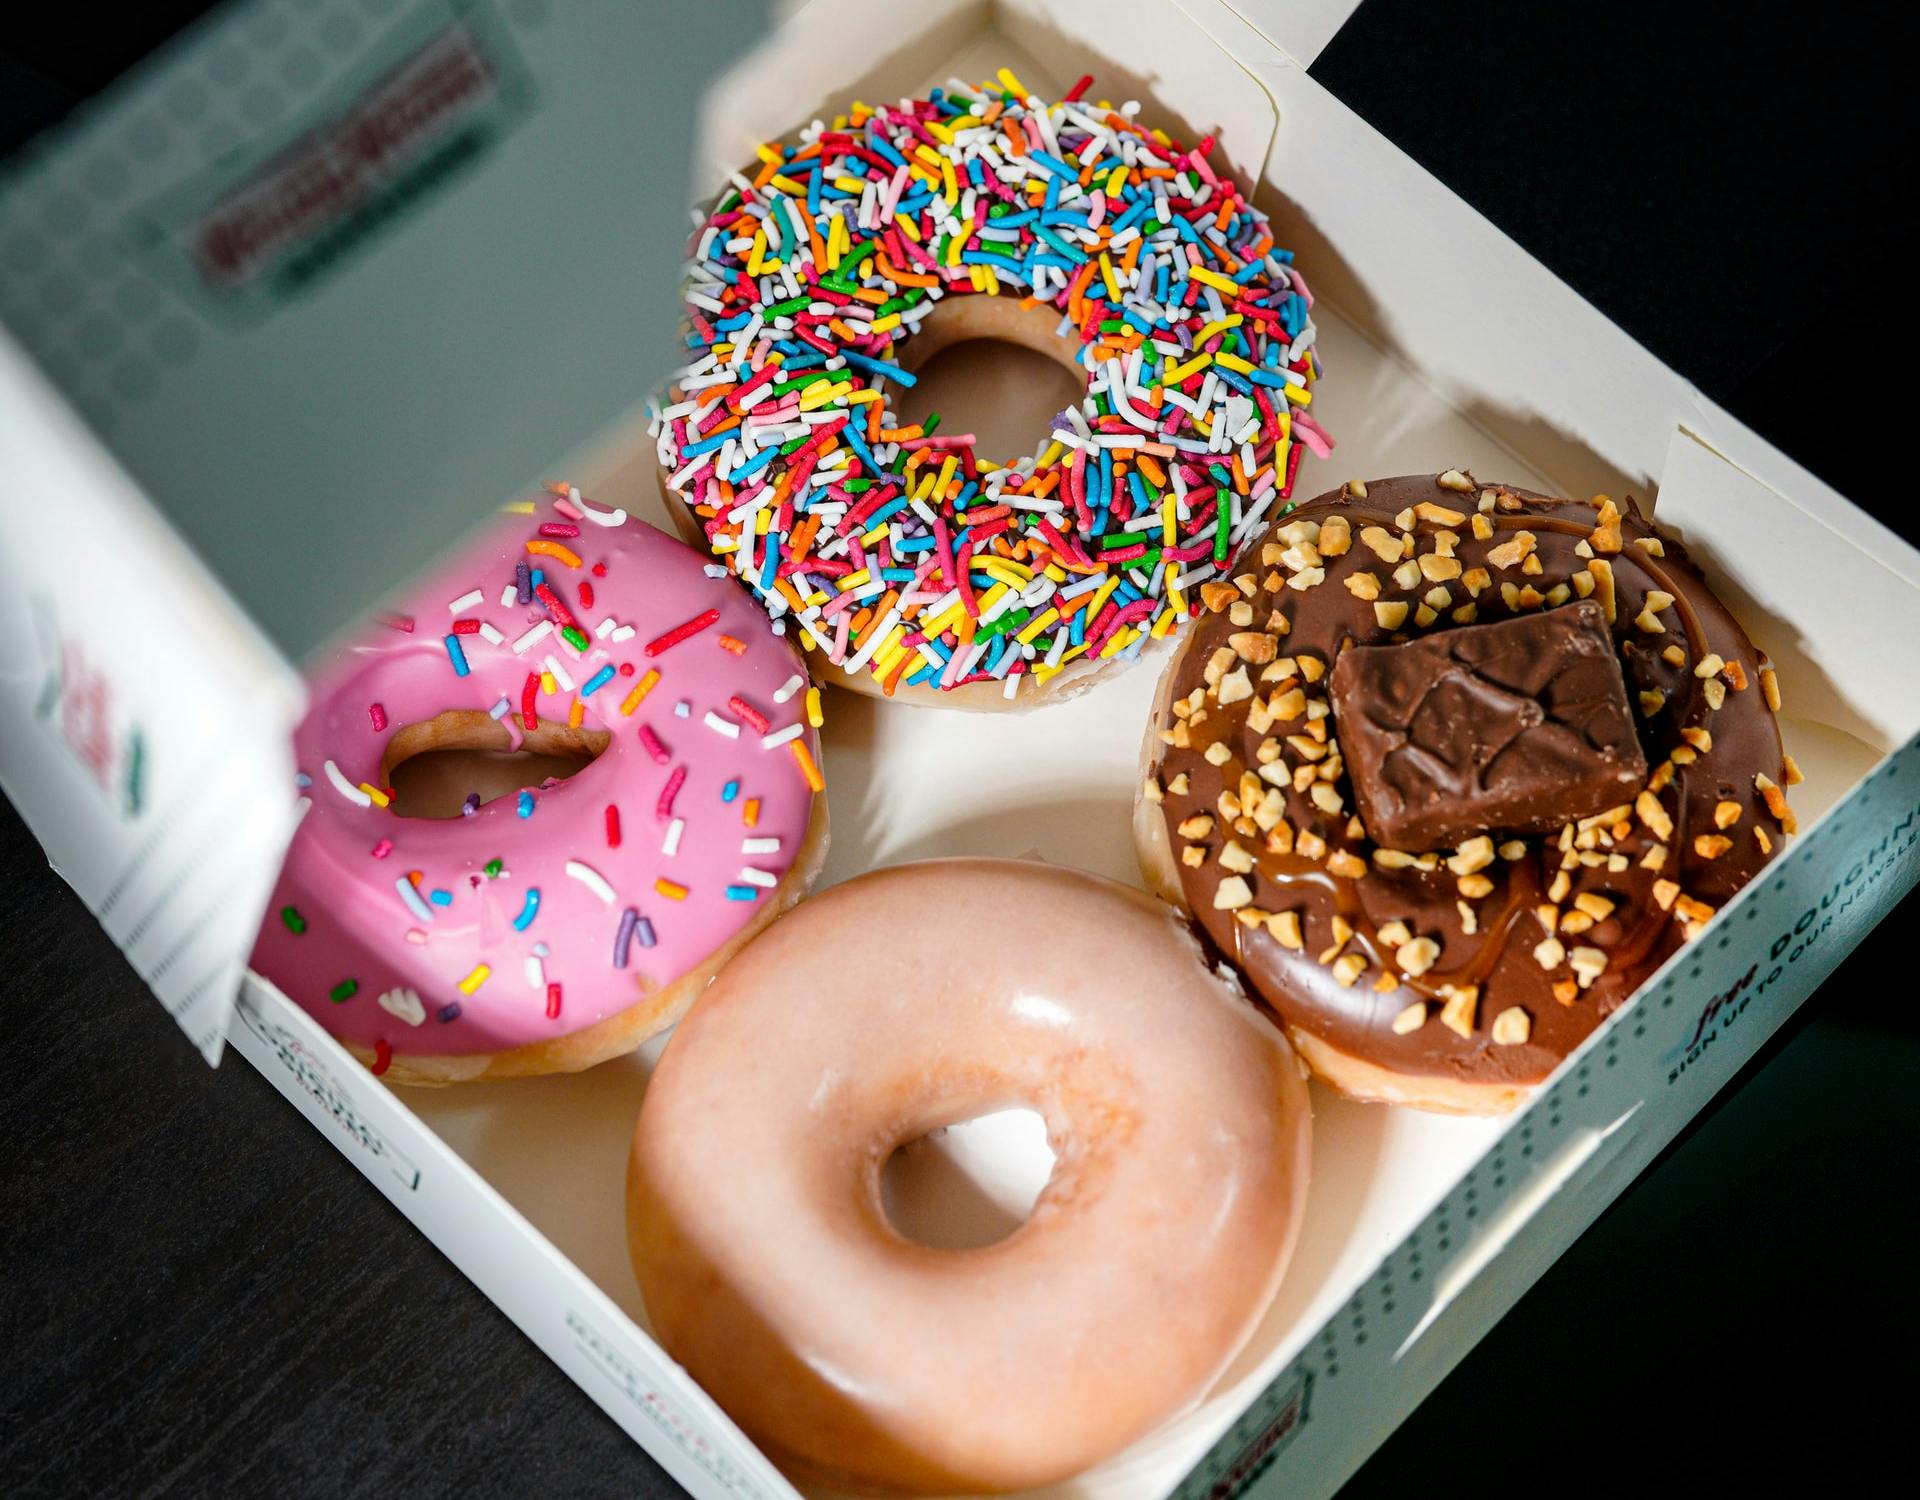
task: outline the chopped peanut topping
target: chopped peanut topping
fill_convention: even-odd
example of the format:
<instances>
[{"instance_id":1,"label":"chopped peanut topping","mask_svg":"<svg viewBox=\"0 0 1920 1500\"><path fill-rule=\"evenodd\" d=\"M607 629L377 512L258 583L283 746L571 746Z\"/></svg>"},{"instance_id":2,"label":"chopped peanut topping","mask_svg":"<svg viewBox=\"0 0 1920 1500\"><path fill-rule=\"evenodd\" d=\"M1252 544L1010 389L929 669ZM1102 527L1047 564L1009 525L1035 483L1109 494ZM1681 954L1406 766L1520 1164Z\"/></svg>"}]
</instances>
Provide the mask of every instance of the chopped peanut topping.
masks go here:
<instances>
[{"instance_id":1,"label":"chopped peanut topping","mask_svg":"<svg viewBox=\"0 0 1920 1500\"><path fill-rule=\"evenodd\" d=\"M1491 1030L1492 1041L1498 1045L1517 1045L1525 1043L1530 1035L1531 1021L1526 1011L1517 1006L1505 1009L1495 1018Z\"/></svg>"},{"instance_id":2,"label":"chopped peanut topping","mask_svg":"<svg viewBox=\"0 0 1920 1500\"><path fill-rule=\"evenodd\" d=\"M1425 1001L1415 1001L1403 1009L1392 1021L1392 1030L1399 1035L1406 1035L1418 1030L1424 1025L1427 1018L1427 1007Z\"/></svg>"}]
</instances>

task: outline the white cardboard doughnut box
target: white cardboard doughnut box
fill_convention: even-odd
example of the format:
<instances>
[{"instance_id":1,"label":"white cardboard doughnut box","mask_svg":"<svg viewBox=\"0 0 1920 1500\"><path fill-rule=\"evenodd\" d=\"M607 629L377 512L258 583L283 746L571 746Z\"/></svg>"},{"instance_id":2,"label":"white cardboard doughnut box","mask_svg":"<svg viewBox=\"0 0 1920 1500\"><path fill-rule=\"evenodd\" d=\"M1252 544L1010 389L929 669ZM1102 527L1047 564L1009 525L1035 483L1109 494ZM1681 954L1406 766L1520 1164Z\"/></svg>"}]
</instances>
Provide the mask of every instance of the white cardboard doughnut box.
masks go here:
<instances>
[{"instance_id":1,"label":"white cardboard doughnut box","mask_svg":"<svg viewBox=\"0 0 1920 1500\"><path fill-rule=\"evenodd\" d=\"M1352 7L1216 0L1105 0L1097 16L1065 0L814 0L709 91L692 182L709 186L764 141L854 97L897 97L1007 66L1045 97L1091 71L1101 92L1190 137L1212 130L1313 285L1326 369L1313 410L1340 443L1333 462L1305 462L1299 496L1354 478L1455 467L1551 493L1632 495L1683 537L1779 673L1785 741L1808 778L1792 796L1803 832L1515 1116L1464 1120L1342 1102L1315 1086L1314 1172L1302 1245L1254 1340L1198 1409L1050 1494L1080 1497L1331 1493L1920 877L1920 676L1885 643L1920 637L1920 555L1694 391L1319 87L1305 67ZM242 608L246 579L210 570L175 532L179 489L152 499L129 471L151 472L155 434L192 425L208 454L276 442L278 430L224 426L262 377L344 357L322 328L391 317L392 279L424 259L456 265L472 204L597 189L544 172L608 85L584 60L625 45L618 23L580 12L433 0L409 11L395 47L476 47L495 64L478 111L508 143L465 160L457 187L409 200L410 219L331 275L324 316L251 311L198 324L199 351L116 410L72 371L0 333L0 780L68 879L211 1061L229 1041L603 1408L696 1496L793 1496L791 1485L650 1338L620 1225L622 1168L655 1047L583 1075L419 1091L384 1087L263 979L241 971L289 826L287 731L300 708L298 676ZM823 884L882 864L947 853L1031 855L1138 882L1128 828L1140 736L1159 667L1153 662L1033 715L960 716L829 693L824 744L835 831ZM475 515L545 477L570 476L599 501L660 520L641 405L656 368L637 357L621 420L557 426L516 472L476 477ZM256 6L240 5L147 69L0 193L0 227L83 171L103 131L138 146L144 111L188 85ZM953 1138L988 1192L1015 1200L1045 1176L1045 1147L1005 1116ZM79 572L26 542L47 495L103 541ZM314 82L304 118L337 118L396 75L367 67ZM599 310L553 285L540 312L558 338ZM249 544L278 558L309 545L299 529L262 520ZM190 184L219 169L161 146L154 170ZM150 267L170 242L134 236L108 252ZM857 71L849 37L887 44ZM350 463L308 446L301 466Z\"/></svg>"}]
</instances>

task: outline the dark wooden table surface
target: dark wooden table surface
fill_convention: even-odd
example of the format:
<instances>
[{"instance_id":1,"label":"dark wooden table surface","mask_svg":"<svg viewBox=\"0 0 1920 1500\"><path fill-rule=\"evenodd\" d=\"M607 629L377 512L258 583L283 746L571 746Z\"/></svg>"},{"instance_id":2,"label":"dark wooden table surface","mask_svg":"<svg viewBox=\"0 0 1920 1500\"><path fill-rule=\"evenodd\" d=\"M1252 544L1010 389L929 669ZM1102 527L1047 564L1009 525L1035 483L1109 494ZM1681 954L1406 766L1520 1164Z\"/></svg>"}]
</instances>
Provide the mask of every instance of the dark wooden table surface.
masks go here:
<instances>
[{"instance_id":1,"label":"dark wooden table surface","mask_svg":"<svg viewBox=\"0 0 1920 1500\"><path fill-rule=\"evenodd\" d=\"M243 1062L203 1066L0 803L0 1445L0 1494L670 1494L671 1483ZM1313 69L1320 79L1671 364L1906 536L1920 534L1903 465L1913 429L1911 253L1902 232L1914 158L1902 54L1875 9L1830 6L1786 16L1671 4L1561 8L1370 0ZM1909 898L1697 1123L1572 1249L1348 1486L1350 1496L1519 1492L1574 1479L1638 1494L1699 1476L1723 1486L1815 1476L1841 1493L1906 1443L1920 1297L1913 1268L1920 1129L1905 1090L1920 1072L1913 932L1920 901ZM56 116L200 7L146 5L120 25L71 6L50 36L0 35L0 149ZM1920 642L1889 640L1920 672Z\"/></svg>"}]
</instances>

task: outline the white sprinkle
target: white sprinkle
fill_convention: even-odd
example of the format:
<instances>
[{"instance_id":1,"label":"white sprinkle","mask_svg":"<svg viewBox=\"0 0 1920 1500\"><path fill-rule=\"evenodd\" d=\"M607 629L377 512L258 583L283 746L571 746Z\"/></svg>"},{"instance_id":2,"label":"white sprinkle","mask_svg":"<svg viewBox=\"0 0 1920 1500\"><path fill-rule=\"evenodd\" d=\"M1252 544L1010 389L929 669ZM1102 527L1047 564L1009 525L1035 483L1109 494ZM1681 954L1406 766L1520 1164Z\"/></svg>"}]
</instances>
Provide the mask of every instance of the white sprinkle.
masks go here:
<instances>
[{"instance_id":1,"label":"white sprinkle","mask_svg":"<svg viewBox=\"0 0 1920 1500\"><path fill-rule=\"evenodd\" d=\"M679 700L674 707L674 715L679 718L686 718L690 717L691 705L688 700Z\"/></svg>"},{"instance_id":2,"label":"white sprinkle","mask_svg":"<svg viewBox=\"0 0 1920 1500\"><path fill-rule=\"evenodd\" d=\"M517 589L515 584L509 582L504 588L501 596L500 603L503 607L513 607L517 601Z\"/></svg>"},{"instance_id":3,"label":"white sprinkle","mask_svg":"<svg viewBox=\"0 0 1920 1500\"><path fill-rule=\"evenodd\" d=\"M458 614L463 610L482 603L485 596L481 589L475 588L457 598L449 603L448 608L451 614Z\"/></svg>"},{"instance_id":4,"label":"white sprinkle","mask_svg":"<svg viewBox=\"0 0 1920 1500\"><path fill-rule=\"evenodd\" d=\"M804 732L805 724L796 723L762 737L761 744L763 749L773 749L797 738Z\"/></svg>"},{"instance_id":5,"label":"white sprinkle","mask_svg":"<svg viewBox=\"0 0 1920 1500\"><path fill-rule=\"evenodd\" d=\"M780 850L781 840L777 837L755 837L743 839L740 852L747 855L758 855L776 853Z\"/></svg>"},{"instance_id":6,"label":"white sprinkle","mask_svg":"<svg viewBox=\"0 0 1920 1500\"><path fill-rule=\"evenodd\" d=\"M508 697L502 696L492 707L489 711L489 716L497 722L510 712L511 707Z\"/></svg>"},{"instance_id":7,"label":"white sprinkle","mask_svg":"<svg viewBox=\"0 0 1920 1500\"><path fill-rule=\"evenodd\" d=\"M611 905L616 899L614 890L596 870L582 862L568 859L564 866L565 873L584 885L606 904Z\"/></svg>"},{"instance_id":8,"label":"white sprinkle","mask_svg":"<svg viewBox=\"0 0 1920 1500\"><path fill-rule=\"evenodd\" d=\"M504 642L504 637L500 631L487 622L481 622L477 633L491 644L496 646Z\"/></svg>"},{"instance_id":9,"label":"white sprinkle","mask_svg":"<svg viewBox=\"0 0 1920 1500\"><path fill-rule=\"evenodd\" d=\"M804 679L800 674L795 674L788 679L772 695L773 702L777 704L783 704L790 700L804 685Z\"/></svg>"},{"instance_id":10,"label":"white sprinkle","mask_svg":"<svg viewBox=\"0 0 1920 1500\"><path fill-rule=\"evenodd\" d=\"M575 686L574 681L561 664L549 653L543 656L543 665L563 691L572 692Z\"/></svg>"},{"instance_id":11,"label":"white sprinkle","mask_svg":"<svg viewBox=\"0 0 1920 1500\"><path fill-rule=\"evenodd\" d=\"M333 760L329 759L324 762L324 771L334 788L344 797L358 806L365 808L372 806L372 798L347 779Z\"/></svg>"},{"instance_id":12,"label":"white sprinkle","mask_svg":"<svg viewBox=\"0 0 1920 1500\"><path fill-rule=\"evenodd\" d=\"M395 889L412 914L424 923L431 924L435 921L432 909L422 898L410 879L405 876L395 879Z\"/></svg>"},{"instance_id":13,"label":"white sprinkle","mask_svg":"<svg viewBox=\"0 0 1920 1500\"><path fill-rule=\"evenodd\" d=\"M628 625L621 625L613 631L610 638L616 643L625 641L632 638L636 632L635 627Z\"/></svg>"},{"instance_id":14,"label":"white sprinkle","mask_svg":"<svg viewBox=\"0 0 1920 1500\"><path fill-rule=\"evenodd\" d=\"M540 956L529 955L525 963L525 970L530 988L536 991L544 991L545 986L544 969Z\"/></svg>"},{"instance_id":15,"label":"white sprinkle","mask_svg":"<svg viewBox=\"0 0 1920 1500\"><path fill-rule=\"evenodd\" d=\"M663 855L670 857L676 854L684 829L684 819L675 816L669 824L663 839L662 848Z\"/></svg>"},{"instance_id":16,"label":"white sprinkle","mask_svg":"<svg viewBox=\"0 0 1920 1500\"><path fill-rule=\"evenodd\" d=\"M595 631L596 638L605 639L615 628L615 621L609 616L601 620Z\"/></svg>"},{"instance_id":17,"label":"white sprinkle","mask_svg":"<svg viewBox=\"0 0 1920 1500\"><path fill-rule=\"evenodd\" d=\"M740 725L710 710L703 716L708 727L730 738L738 739L740 734Z\"/></svg>"},{"instance_id":18,"label":"white sprinkle","mask_svg":"<svg viewBox=\"0 0 1920 1500\"><path fill-rule=\"evenodd\" d=\"M524 653L552 632L553 626L551 620L542 620L512 643L511 649L516 656Z\"/></svg>"},{"instance_id":19,"label":"white sprinkle","mask_svg":"<svg viewBox=\"0 0 1920 1500\"><path fill-rule=\"evenodd\" d=\"M740 870L738 878L743 882L764 888L773 888L779 884L779 876L773 873L753 867L744 867Z\"/></svg>"}]
</instances>

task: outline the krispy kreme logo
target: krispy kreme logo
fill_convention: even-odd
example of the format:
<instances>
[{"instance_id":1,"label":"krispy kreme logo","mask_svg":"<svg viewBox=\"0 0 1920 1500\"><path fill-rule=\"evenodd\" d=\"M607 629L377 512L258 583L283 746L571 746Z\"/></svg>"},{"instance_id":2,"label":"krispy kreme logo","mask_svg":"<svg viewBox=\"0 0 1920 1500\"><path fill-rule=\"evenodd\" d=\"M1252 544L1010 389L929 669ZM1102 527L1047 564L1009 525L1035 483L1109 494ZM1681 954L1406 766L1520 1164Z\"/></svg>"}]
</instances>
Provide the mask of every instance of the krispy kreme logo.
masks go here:
<instances>
[{"instance_id":1,"label":"krispy kreme logo","mask_svg":"<svg viewBox=\"0 0 1920 1500\"><path fill-rule=\"evenodd\" d=\"M292 1030L267 1019L244 993L236 1010L250 1032L271 1048L282 1069L302 1091L314 1100L339 1129L365 1153L382 1161L406 1189L417 1190L421 1175L417 1166L360 1113L350 1092L326 1064Z\"/></svg>"},{"instance_id":2,"label":"krispy kreme logo","mask_svg":"<svg viewBox=\"0 0 1920 1500\"><path fill-rule=\"evenodd\" d=\"M158 271L224 312L261 313L334 269L379 230L404 218L483 155L529 108L532 86L504 30L481 0L446 0L381 42L374 58L292 133L263 143L237 181L227 165L184 185L148 209L133 231Z\"/></svg>"},{"instance_id":3,"label":"krispy kreme logo","mask_svg":"<svg viewBox=\"0 0 1920 1500\"><path fill-rule=\"evenodd\" d=\"M56 612L48 601L38 600L33 617L42 663L42 678L34 709L35 719L49 727L123 819L132 822L145 811L146 741L138 723L127 713L111 679L82 640L62 632Z\"/></svg>"}]
</instances>

